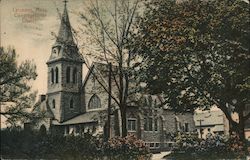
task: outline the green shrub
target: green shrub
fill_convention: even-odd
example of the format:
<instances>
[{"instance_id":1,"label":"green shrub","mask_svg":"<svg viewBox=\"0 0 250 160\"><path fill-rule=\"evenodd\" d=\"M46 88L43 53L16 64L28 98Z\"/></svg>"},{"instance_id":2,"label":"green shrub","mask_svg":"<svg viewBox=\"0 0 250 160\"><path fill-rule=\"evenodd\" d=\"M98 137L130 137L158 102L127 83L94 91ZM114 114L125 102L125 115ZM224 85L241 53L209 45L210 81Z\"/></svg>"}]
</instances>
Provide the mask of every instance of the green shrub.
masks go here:
<instances>
[{"instance_id":1,"label":"green shrub","mask_svg":"<svg viewBox=\"0 0 250 160\"><path fill-rule=\"evenodd\" d=\"M3 158L16 159L14 158L31 159L58 159L73 160L71 159L80 160L99 160L103 159L116 160L125 160L132 159L145 160L149 158L150 156L149 150L148 150L143 141L136 139L136 137L130 135L124 138L115 137L111 139L107 142L104 142L102 138L93 136L87 133L83 137L79 136L75 136L69 135L68 136L50 135L35 133L21 131L11 130L5 130L1 132L1 155Z\"/></svg>"},{"instance_id":2,"label":"green shrub","mask_svg":"<svg viewBox=\"0 0 250 160\"><path fill-rule=\"evenodd\" d=\"M229 137L217 135L208 137L207 139L200 139L194 136L187 134L182 135L176 136L176 144L173 149L173 152L167 157L171 157L173 158L182 160L187 159L197 159L201 160L216 159L230 159L245 158L247 154L249 154L247 150L245 150L246 148L245 143L241 142L238 136L234 135L233 135Z\"/></svg>"},{"instance_id":3,"label":"green shrub","mask_svg":"<svg viewBox=\"0 0 250 160\"><path fill-rule=\"evenodd\" d=\"M133 135L129 135L123 138L119 137L117 137L111 138L106 144L104 148L105 152L108 153L107 157L113 157L113 159L122 160L128 160L132 159L135 160L139 159L144 160L150 159L151 155L148 148L143 141L138 139Z\"/></svg>"}]
</instances>

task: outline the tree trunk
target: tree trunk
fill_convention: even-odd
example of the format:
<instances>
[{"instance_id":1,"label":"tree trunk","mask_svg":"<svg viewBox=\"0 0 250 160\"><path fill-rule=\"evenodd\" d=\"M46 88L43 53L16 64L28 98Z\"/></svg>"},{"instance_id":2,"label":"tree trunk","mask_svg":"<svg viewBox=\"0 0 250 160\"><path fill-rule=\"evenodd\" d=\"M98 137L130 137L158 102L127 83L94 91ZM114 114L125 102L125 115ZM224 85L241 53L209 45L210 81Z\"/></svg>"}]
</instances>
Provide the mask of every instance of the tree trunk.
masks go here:
<instances>
[{"instance_id":1,"label":"tree trunk","mask_svg":"<svg viewBox=\"0 0 250 160\"><path fill-rule=\"evenodd\" d=\"M234 120L233 120L231 115L228 111L226 106L223 104L219 104L220 108L226 116L226 117L229 121L229 128L230 126L229 131L232 136L232 133L236 133L239 137L241 141L244 141L245 139L245 134L244 130L245 124L244 115L243 113L244 109L241 109L237 112L239 116L239 122L237 122Z\"/></svg>"},{"instance_id":2,"label":"tree trunk","mask_svg":"<svg viewBox=\"0 0 250 160\"><path fill-rule=\"evenodd\" d=\"M238 114L239 114L239 121L237 129L237 132L240 138L240 139L242 142L245 141L245 129L244 131L245 126L245 122L244 117L243 110L240 110Z\"/></svg>"},{"instance_id":3,"label":"tree trunk","mask_svg":"<svg viewBox=\"0 0 250 160\"><path fill-rule=\"evenodd\" d=\"M115 136L120 136L120 120L119 111L121 110L115 110L114 113L114 124Z\"/></svg>"},{"instance_id":4,"label":"tree trunk","mask_svg":"<svg viewBox=\"0 0 250 160\"><path fill-rule=\"evenodd\" d=\"M238 131L237 132L238 128L237 130L238 126L238 123L230 121L229 122L229 132L231 136L233 133L237 133Z\"/></svg>"},{"instance_id":5,"label":"tree trunk","mask_svg":"<svg viewBox=\"0 0 250 160\"><path fill-rule=\"evenodd\" d=\"M111 138L111 119L110 121L111 117L110 118L111 114L111 98L112 90L111 79L112 65L113 64L109 63L109 73L108 88L108 116L107 129L108 127L107 131L108 131L107 133L108 139Z\"/></svg>"},{"instance_id":6,"label":"tree trunk","mask_svg":"<svg viewBox=\"0 0 250 160\"><path fill-rule=\"evenodd\" d=\"M121 114L122 128L122 137L126 137L127 135L127 123L126 119L127 121L126 114L126 107L125 106L121 107L124 109L121 109Z\"/></svg>"}]
</instances>

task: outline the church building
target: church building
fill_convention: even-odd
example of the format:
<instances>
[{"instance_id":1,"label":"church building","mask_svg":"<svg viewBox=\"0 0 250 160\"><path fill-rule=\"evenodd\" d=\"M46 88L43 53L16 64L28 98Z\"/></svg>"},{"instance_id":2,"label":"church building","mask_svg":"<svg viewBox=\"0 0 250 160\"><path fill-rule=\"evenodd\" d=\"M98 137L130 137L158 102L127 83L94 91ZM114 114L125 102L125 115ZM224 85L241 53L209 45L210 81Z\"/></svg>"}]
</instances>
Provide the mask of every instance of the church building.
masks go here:
<instances>
[{"instance_id":1,"label":"church building","mask_svg":"<svg viewBox=\"0 0 250 160\"><path fill-rule=\"evenodd\" d=\"M66 4L65 4L63 14L62 13L60 28L54 44L51 48L51 53L49 58L48 56L47 66L48 70L47 91L46 95L41 95L33 110L34 113L45 113L45 118L38 123L34 124L28 124L33 130L46 129L47 133L56 134L61 134L66 135L71 134L80 136L87 132L88 132L94 135L100 135L104 134L107 120L108 100L108 93L104 91L101 86L96 80L95 74L97 70L101 74L104 79L108 78L103 71L108 69L108 65L94 61L85 78L83 77L82 72L83 65L85 65L83 56L79 53L78 47L74 41L73 35ZM167 107L157 107L162 103L163 99L159 96L153 95L144 95L140 103L129 103L127 111L127 126L128 134L133 134L147 143L151 149L163 148L171 145L173 140L171 135L177 132L191 132L195 131L195 126L193 118L193 114L188 112L180 114L176 114ZM110 126L111 136L119 135L120 131L119 108L112 103L111 125Z\"/></svg>"}]
</instances>

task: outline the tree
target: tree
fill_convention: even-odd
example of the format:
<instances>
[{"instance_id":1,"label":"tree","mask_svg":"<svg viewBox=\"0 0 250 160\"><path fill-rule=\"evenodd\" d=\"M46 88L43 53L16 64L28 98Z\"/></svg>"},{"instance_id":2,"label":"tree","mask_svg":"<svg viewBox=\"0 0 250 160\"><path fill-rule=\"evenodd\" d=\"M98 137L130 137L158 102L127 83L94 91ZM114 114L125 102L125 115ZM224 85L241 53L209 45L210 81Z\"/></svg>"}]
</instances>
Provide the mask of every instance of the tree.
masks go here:
<instances>
[{"instance_id":1,"label":"tree","mask_svg":"<svg viewBox=\"0 0 250 160\"><path fill-rule=\"evenodd\" d=\"M121 117L122 129L121 129L123 138L127 135L126 120L126 115L129 92L129 83L130 79L129 76L132 65L131 61L132 57L132 53L127 48L128 40L130 36L130 32L137 12L137 7L140 0L129 1L131 0L122 0L100 1L96 0L95 3L89 1L90 5L87 10L87 13L81 13L82 23L84 28L79 29L83 32L78 32L79 39L82 39L82 37L87 37L85 43L89 43L92 47L87 55L84 55L85 57L87 67L90 68L90 66L86 58L86 56L90 56L92 59L103 62L107 64L111 63L115 67L112 67L111 73L114 86L111 93L109 92L108 85L102 76L96 70L95 75L96 80L100 83L105 92L111 97L114 102L119 108Z\"/></svg>"},{"instance_id":2,"label":"tree","mask_svg":"<svg viewBox=\"0 0 250 160\"><path fill-rule=\"evenodd\" d=\"M2 47L0 49L0 105L1 109L0 114L6 117L9 124L16 126L17 122L24 121L28 119L33 118L33 115L28 110L34 103L36 93L31 91L30 81L35 80L37 75L36 72L36 66L32 62L27 60L18 65L17 60L17 56L15 50L10 48L6 49Z\"/></svg>"},{"instance_id":3,"label":"tree","mask_svg":"<svg viewBox=\"0 0 250 160\"><path fill-rule=\"evenodd\" d=\"M250 77L249 30L250 23L249 18L249 4L240 0L233 1L229 0L217 1L190 0L181 2L173 1L156 1L148 2L143 17L138 21L138 25L134 32L133 41L130 45L143 59L140 72L142 81L146 83L148 89L151 93L158 94L164 93L166 97L166 103L176 111L181 112L189 110L193 111L197 108L207 109L214 105L218 107L224 112L230 123L231 129L239 134L242 140L244 139L244 123L250 117L250 113L245 113L247 105L250 103ZM239 114L239 122L232 118L231 114L233 111Z\"/></svg>"}]
</instances>

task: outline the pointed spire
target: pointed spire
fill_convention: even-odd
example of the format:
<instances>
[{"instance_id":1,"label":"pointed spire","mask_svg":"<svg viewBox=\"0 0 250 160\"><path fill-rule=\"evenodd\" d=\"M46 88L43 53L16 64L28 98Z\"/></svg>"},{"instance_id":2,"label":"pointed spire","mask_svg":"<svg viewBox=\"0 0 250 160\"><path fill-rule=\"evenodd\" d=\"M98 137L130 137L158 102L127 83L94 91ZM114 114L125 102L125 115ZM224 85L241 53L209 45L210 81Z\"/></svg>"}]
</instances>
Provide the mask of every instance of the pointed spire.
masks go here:
<instances>
[{"instance_id":1,"label":"pointed spire","mask_svg":"<svg viewBox=\"0 0 250 160\"><path fill-rule=\"evenodd\" d=\"M53 44L52 49L51 55L47 63L48 64L52 63L52 62L64 59L65 60L77 62L84 63L84 61L80 54L77 46L75 42L74 41L72 31L67 10L67 0L64 0L64 11L61 17L61 22L60 27L57 38L56 37L56 42Z\"/></svg>"},{"instance_id":2,"label":"pointed spire","mask_svg":"<svg viewBox=\"0 0 250 160\"><path fill-rule=\"evenodd\" d=\"M68 14L67 9L67 2L69 1L65 0L62 2L66 3L64 5L64 11L61 17L61 23L57 38L56 43L70 45L75 45L73 38L71 27Z\"/></svg>"}]
</instances>

